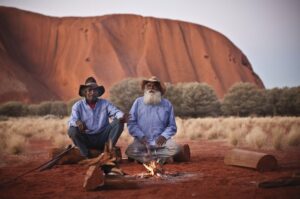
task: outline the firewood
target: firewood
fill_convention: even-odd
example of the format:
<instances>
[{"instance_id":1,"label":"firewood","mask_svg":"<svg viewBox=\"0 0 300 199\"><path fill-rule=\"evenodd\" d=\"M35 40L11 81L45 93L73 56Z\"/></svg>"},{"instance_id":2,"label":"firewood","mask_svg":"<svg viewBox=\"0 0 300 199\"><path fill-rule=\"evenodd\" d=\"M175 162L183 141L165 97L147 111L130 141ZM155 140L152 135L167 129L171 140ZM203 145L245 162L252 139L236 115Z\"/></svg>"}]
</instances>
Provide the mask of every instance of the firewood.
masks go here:
<instances>
[{"instance_id":1,"label":"firewood","mask_svg":"<svg viewBox=\"0 0 300 199\"><path fill-rule=\"evenodd\" d=\"M100 169L95 165L91 166L90 166L86 173L86 174L83 186L84 187L86 191L91 191L96 189L96 188L104 185L104 174L102 170Z\"/></svg>"},{"instance_id":2,"label":"firewood","mask_svg":"<svg viewBox=\"0 0 300 199\"><path fill-rule=\"evenodd\" d=\"M83 187L88 191L94 190L95 189L100 186L102 186L105 184L104 181L105 178L104 173L109 173L109 171L113 172L120 175L124 175L123 171L117 167L116 162L115 164L116 159L115 154L112 149L112 145L110 141L109 143L107 143L103 152L98 157L81 161L80 164L89 166L89 168L86 174L84 183Z\"/></svg>"}]
</instances>

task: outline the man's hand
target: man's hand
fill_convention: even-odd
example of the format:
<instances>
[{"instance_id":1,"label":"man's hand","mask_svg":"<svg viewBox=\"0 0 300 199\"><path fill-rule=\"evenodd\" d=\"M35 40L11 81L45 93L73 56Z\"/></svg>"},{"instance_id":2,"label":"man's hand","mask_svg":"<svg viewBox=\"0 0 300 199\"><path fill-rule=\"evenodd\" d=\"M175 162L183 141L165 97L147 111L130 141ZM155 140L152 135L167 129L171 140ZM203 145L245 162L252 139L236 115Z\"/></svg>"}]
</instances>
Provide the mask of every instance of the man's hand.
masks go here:
<instances>
[{"instance_id":1,"label":"man's hand","mask_svg":"<svg viewBox=\"0 0 300 199\"><path fill-rule=\"evenodd\" d=\"M121 119L120 117L120 123L127 123L130 117L130 114L126 113L125 113Z\"/></svg>"},{"instance_id":2,"label":"man's hand","mask_svg":"<svg viewBox=\"0 0 300 199\"><path fill-rule=\"evenodd\" d=\"M160 135L156 140L156 144L159 146L161 146L166 143L167 139L163 136Z\"/></svg>"},{"instance_id":3,"label":"man's hand","mask_svg":"<svg viewBox=\"0 0 300 199\"><path fill-rule=\"evenodd\" d=\"M76 122L77 128L78 126L79 131L83 133L86 129L86 127L85 123L80 120L77 120Z\"/></svg>"}]
</instances>

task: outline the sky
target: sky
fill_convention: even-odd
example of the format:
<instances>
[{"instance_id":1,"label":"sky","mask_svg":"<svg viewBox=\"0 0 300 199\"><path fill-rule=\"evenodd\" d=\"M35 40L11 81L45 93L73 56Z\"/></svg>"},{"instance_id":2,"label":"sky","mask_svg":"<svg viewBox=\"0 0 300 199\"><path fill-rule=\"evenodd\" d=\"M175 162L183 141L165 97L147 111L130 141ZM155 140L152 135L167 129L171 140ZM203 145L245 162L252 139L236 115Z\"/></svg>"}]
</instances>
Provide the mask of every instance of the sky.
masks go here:
<instances>
[{"instance_id":1,"label":"sky","mask_svg":"<svg viewBox=\"0 0 300 199\"><path fill-rule=\"evenodd\" d=\"M260 76L266 88L300 86L300 0L50 0L0 0L0 5L5 6L18 8L51 16L63 17L66 16L99 16L109 14L135 14L160 18L174 19L194 23L208 27L221 33L231 40L248 58L253 68L254 72Z\"/></svg>"}]
</instances>

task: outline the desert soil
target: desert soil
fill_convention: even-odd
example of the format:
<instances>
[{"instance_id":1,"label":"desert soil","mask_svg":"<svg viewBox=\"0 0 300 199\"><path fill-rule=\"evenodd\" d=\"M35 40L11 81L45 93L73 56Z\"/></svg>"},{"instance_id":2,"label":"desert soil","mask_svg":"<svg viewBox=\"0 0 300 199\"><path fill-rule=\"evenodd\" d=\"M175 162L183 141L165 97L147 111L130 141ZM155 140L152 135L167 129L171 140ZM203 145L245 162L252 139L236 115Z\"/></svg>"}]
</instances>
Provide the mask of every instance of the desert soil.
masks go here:
<instances>
[{"instance_id":1,"label":"desert soil","mask_svg":"<svg viewBox=\"0 0 300 199\"><path fill-rule=\"evenodd\" d=\"M228 166L224 164L224 157L227 152L233 148L224 141L209 141L205 140L189 141L179 140L180 144L187 143L190 145L192 156L191 162L185 163L172 163L164 165L166 172L170 174L176 174L163 179L154 178L146 179L137 178L136 176L147 171L141 164L125 162L120 165L124 172L128 174L123 181L114 181L114 179L109 179L106 186L92 192L86 192L82 187L87 167L75 164L71 165L58 165L49 170L41 172L37 171L32 172L10 183L2 185L4 182L32 169L49 160L48 151L52 146L48 141L31 141L24 155L17 156L13 155L2 156L0 162L0 198L3 199L37 198L50 199L62 198L66 199L73 198L83 199L104 198L172 198L299 198L300 194L300 186L273 188L266 189L258 188L258 183L263 181L275 179L281 177L291 176L296 172L300 172L300 148L290 148L283 151L265 150L261 151L274 155L278 161L280 167L275 171L261 172L251 169L232 166ZM126 144L119 143L123 153L125 150Z\"/></svg>"}]
</instances>

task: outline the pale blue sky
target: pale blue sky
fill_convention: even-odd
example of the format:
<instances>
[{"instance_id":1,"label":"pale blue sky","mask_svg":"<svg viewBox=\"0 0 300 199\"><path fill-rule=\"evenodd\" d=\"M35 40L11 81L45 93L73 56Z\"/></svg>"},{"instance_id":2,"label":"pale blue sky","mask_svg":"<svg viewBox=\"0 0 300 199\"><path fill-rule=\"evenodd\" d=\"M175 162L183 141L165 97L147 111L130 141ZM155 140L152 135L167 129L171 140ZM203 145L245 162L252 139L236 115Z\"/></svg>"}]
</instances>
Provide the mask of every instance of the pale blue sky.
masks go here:
<instances>
[{"instance_id":1,"label":"pale blue sky","mask_svg":"<svg viewBox=\"0 0 300 199\"><path fill-rule=\"evenodd\" d=\"M53 16L97 16L116 13L130 13L161 18L176 19L203 25L218 31L226 36L239 48L246 54L253 67L254 71L259 75L267 88L300 86L300 0L50 0L0 0L0 5L9 6Z\"/></svg>"}]
</instances>

